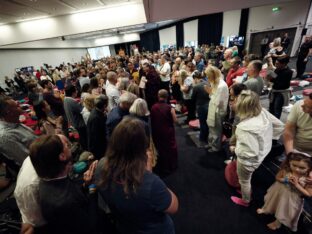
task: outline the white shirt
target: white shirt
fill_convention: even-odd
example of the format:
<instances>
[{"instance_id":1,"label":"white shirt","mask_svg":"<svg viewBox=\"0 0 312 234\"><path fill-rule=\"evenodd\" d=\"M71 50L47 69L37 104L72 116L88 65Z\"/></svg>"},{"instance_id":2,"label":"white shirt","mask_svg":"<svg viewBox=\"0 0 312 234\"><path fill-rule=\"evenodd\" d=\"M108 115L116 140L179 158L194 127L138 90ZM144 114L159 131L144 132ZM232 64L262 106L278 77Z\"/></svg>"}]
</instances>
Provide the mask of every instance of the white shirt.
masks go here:
<instances>
[{"instance_id":1,"label":"white shirt","mask_svg":"<svg viewBox=\"0 0 312 234\"><path fill-rule=\"evenodd\" d=\"M258 168L264 159L269 153L271 149L273 139L278 140L284 129L284 124L278 119L263 108L260 114L257 116L243 120L238 124L235 133L237 141L236 145L235 152L237 156L237 160L246 167Z\"/></svg>"},{"instance_id":2,"label":"white shirt","mask_svg":"<svg viewBox=\"0 0 312 234\"><path fill-rule=\"evenodd\" d=\"M120 93L117 87L114 85L110 83L108 83L108 85L106 87L106 94L108 98L108 112L112 111L110 110L112 109L118 105L119 101Z\"/></svg>"},{"instance_id":3,"label":"white shirt","mask_svg":"<svg viewBox=\"0 0 312 234\"><path fill-rule=\"evenodd\" d=\"M163 63L165 64L161 66L160 67L159 69L160 73L166 73L166 75L160 75L161 80L162 82L166 82L170 81L170 74L171 70L170 66L168 62L165 62L167 63Z\"/></svg>"},{"instance_id":4,"label":"white shirt","mask_svg":"<svg viewBox=\"0 0 312 234\"><path fill-rule=\"evenodd\" d=\"M44 75L46 76L41 76L40 78L41 82L43 80L48 80L52 82L51 76L50 78L48 75Z\"/></svg>"},{"instance_id":5,"label":"white shirt","mask_svg":"<svg viewBox=\"0 0 312 234\"><path fill-rule=\"evenodd\" d=\"M24 161L17 178L16 187L14 193L18 207L22 216L23 223L27 223L32 225L36 227L44 225L46 222L42 216L41 209L39 203L39 184L40 180L32 164L29 155Z\"/></svg>"},{"instance_id":6,"label":"white shirt","mask_svg":"<svg viewBox=\"0 0 312 234\"><path fill-rule=\"evenodd\" d=\"M211 127L215 127L216 123L216 113L221 116L225 116L227 110L227 106L229 97L229 92L227 84L225 82L222 77L219 82L218 86L210 95L210 101L208 109L207 122L208 126Z\"/></svg>"},{"instance_id":7,"label":"white shirt","mask_svg":"<svg viewBox=\"0 0 312 234\"><path fill-rule=\"evenodd\" d=\"M90 115L90 111L85 107L84 107L81 113L82 116L85 124L87 125L88 120Z\"/></svg>"},{"instance_id":8,"label":"white shirt","mask_svg":"<svg viewBox=\"0 0 312 234\"><path fill-rule=\"evenodd\" d=\"M81 88L82 88L84 84L90 84L90 80L89 77L79 77L79 83Z\"/></svg>"}]
</instances>

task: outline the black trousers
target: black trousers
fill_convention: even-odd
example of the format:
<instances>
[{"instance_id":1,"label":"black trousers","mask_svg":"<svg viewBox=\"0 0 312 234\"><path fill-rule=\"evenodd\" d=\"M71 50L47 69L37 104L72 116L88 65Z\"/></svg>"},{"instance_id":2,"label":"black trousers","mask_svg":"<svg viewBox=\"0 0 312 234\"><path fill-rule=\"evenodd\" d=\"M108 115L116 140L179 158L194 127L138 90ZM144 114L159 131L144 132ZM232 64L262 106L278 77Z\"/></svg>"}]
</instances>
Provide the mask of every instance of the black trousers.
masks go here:
<instances>
[{"instance_id":1,"label":"black trousers","mask_svg":"<svg viewBox=\"0 0 312 234\"><path fill-rule=\"evenodd\" d=\"M301 78L304 72L305 72L307 61L304 61L305 57L299 56L298 55L297 64L296 62L297 70L297 77L300 78Z\"/></svg>"},{"instance_id":2,"label":"black trousers","mask_svg":"<svg viewBox=\"0 0 312 234\"><path fill-rule=\"evenodd\" d=\"M168 91L168 102L171 98L170 89L169 84L170 86L170 81L164 82L161 81L160 84L160 89L164 89Z\"/></svg>"},{"instance_id":3,"label":"black trousers","mask_svg":"<svg viewBox=\"0 0 312 234\"><path fill-rule=\"evenodd\" d=\"M84 150L88 150L88 148L87 141L88 143L87 136L87 131L86 127L80 127L82 128L77 128L77 130L79 134L79 142Z\"/></svg>"}]
</instances>

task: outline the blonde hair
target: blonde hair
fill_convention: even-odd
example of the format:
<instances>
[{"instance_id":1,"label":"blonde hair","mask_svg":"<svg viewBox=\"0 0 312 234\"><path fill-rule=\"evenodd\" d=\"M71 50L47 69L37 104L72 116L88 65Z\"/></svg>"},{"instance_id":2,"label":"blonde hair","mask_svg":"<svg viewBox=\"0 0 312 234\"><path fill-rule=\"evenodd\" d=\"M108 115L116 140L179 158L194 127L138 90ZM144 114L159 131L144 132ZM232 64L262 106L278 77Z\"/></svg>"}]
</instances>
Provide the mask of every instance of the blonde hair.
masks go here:
<instances>
[{"instance_id":1,"label":"blonde hair","mask_svg":"<svg viewBox=\"0 0 312 234\"><path fill-rule=\"evenodd\" d=\"M94 104L95 96L93 95L88 95L84 98L83 105L84 107L90 111L94 108L95 104L95 102Z\"/></svg>"},{"instance_id":2,"label":"blonde hair","mask_svg":"<svg viewBox=\"0 0 312 234\"><path fill-rule=\"evenodd\" d=\"M184 81L188 76L188 74L186 70L180 70L179 73L179 77L178 81L180 85L183 85Z\"/></svg>"},{"instance_id":3,"label":"blonde hair","mask_svg":"<svg viewBox=\"0 0 312 234\"><path fill-rule=\"evenodd\" d=\"M127 91L136 95L136 96L140 96L139 86L135 83L130 83L130 84L127 89Z\"/></svg>"},{"instance_id":4,"label":"blonde hair","mask_svg":"<svg viewBox=\"0 0 312 234\"><path fill-rule=\"evenodd\" d=\"M147 104L145 100L141 98L139 98L134 101L129 110L129 113L138 116L146 116L150 114Z\"/></svg>"},{"instance_id":5,"label":"blonde hair","mask_svg":"<svg viewBox=\"0 0 312 234\"><path fill-rule=\"evenodd\" d=\"M211 79L213 80L213 84L212 82L211 85L213 93L217 90L219 82L222 76L221 72L217 67L210 65L206 68L205 73L205 74L208 78L210 82L210 78Z\"/></svg>"},{"instance_id":6,"label":"blonde hair","mask_svg":"<svg viewBox=\"0 0 312 234\"><path fill-rule=\"evenodd\" d=\"M260 102L259 95L254 92L250 90L243 90L239 96L238 97L235 107L235 113L239 116L241 120L254 117L259 115L261 113L262 109Z\"/></svg>"},{"instance_id":7,"label":"blonde hair","mask_svg":"<svg viewBox=\"0 0 312 234\"><path fill-rule=\"evenodd\" d=\"M275 38L273 41L273 45L274 47L281 46L281 38L279 37Z\"/></svg>"}]
</instances>

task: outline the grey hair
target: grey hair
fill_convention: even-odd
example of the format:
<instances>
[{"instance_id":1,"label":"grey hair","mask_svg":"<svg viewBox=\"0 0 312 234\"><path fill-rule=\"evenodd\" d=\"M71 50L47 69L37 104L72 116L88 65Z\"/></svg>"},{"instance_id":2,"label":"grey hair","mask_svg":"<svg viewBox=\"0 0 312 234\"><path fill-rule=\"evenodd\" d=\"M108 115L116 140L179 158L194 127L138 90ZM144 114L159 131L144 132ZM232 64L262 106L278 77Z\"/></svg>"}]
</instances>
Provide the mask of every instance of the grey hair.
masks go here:
<instances>
[{"instance_id":1,"label":"grey hair","mask_svg":"<svg viewBox=\"0 0 312 234\"><path fill-rule=\"evenodd\" d=\"M110 70L107 74L107 77L108 81L112 81L113 78L117 78L117 74L115 72L111 71Z\"/></svg>"},{"instance_id":2,"label":"grey hair","mask_svg":"<svg viewBox=\"0 0 312 234\"><path fill-rule=\"evenodd\" d=\"M126 103L132 105L133 103L137 98L138 97L134 94L129 92L126 92L122 94L119 99L119 103Z\"/></svg>"},{"instance_id":3,"label":"grey hair","mask_svg":"<svg viewBox=\"0 0 312 234\"><path fill-rule=\"evenodd\" d=\"M121 77L120 80L119 86L119 90L127 90L127 89L129 85L129 78L125 77Z\"/></svg>"},{"instance_id":4,"label":"grey hair","mask_svg":"<svg viewBox=\"0 0 312 234\"><path fill-rule=\"evenodd\" d=\"M139 98L134 101L129 110L129 113L134 115L141 116L146 116L150 114L147 104L145 100L141 98Z\"/></svg>"}]
</instances>

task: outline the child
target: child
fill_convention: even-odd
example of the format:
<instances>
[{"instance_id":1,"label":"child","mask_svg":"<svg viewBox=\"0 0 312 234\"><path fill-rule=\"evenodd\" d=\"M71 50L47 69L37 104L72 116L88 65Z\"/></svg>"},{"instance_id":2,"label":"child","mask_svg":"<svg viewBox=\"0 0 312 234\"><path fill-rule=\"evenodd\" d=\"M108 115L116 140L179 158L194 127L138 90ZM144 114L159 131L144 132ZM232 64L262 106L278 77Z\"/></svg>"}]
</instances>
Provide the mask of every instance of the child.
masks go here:
<instances>
[{"instance_id":1,"label":"child","mask_svg":"<svg viewBox=\"0 0 312 234\"><path fill-rule=\"evenodd\" d=\"M286 159L283 163L281 169L276 176L276 181L268 190L264 198L265 204L261 209L257 209L258 214L275 214L275 221L267 225L270 229L274 230L279 229L282 223L293 231L297 231L297 226L299 218L303 208L304 196L312 196L312 186L307 186L306 181L312 169L312 157L308 154L296 151L293 151L287 155Z\"/></svg>"}]
</instances>

